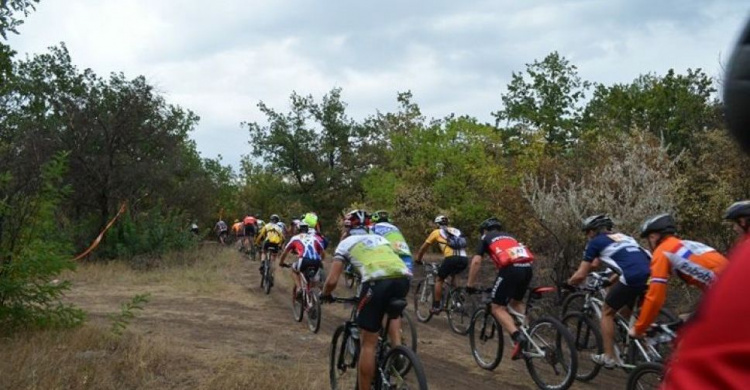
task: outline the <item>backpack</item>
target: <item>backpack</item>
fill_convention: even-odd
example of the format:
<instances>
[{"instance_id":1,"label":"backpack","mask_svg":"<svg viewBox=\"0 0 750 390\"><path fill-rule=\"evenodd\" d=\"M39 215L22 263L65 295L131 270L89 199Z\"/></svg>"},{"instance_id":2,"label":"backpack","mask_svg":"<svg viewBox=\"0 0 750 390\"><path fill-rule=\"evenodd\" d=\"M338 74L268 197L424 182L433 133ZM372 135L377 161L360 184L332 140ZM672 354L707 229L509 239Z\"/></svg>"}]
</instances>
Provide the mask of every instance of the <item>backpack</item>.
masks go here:
<instances>
[{"instance_id":1,"label":"backpack","mask_svg":"<svg viewBox=\"0 0 750 390\"><path fill-rule=\"evenodd\" d=\"M446 241L448 246L452 249L457 250L465 249L467 246L467 241L465 237L461 233L458 229L452 228L443 228L442 230L445 234Z\"/></svg>"}]
</instances>

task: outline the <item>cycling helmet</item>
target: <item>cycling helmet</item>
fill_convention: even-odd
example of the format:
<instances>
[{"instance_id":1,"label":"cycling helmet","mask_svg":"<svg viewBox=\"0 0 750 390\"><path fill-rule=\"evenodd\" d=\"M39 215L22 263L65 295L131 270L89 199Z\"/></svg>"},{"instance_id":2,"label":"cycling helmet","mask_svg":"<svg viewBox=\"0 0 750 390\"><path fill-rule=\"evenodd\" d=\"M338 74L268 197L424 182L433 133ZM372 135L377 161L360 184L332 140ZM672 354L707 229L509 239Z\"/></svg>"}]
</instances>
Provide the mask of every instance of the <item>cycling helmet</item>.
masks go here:
<instances>
[{"instance_id":1,"label":"cycling helmet","mask_svg":"<svg viewBox=\"0 0 750 390\"><path fill-rule=\"evenodd\" d=\"M650 218L643 223L640 234L641 238L646 238L650 233L654 233L673 234L677 231L676 227L676 223L674 219L669 213L664 213Z\"/></svg>"},{"instance_id":2,"label":"cycling helmet","mask_svg":"<svg viewBox=\"0 0 750 390\"><path fill-rule=\"evenodd\" d=\"M372 214L372 222L374 223L385 222L389 222L389 214L387 211L383 210L378 210Z\"/></svg>"},{"instance_id":3,"label":"cycling helmet","mask_svg":"<svg viewBox=\"0 0 750 390\"><path fill-rule=\"evenodd\" d=\"M438 215L434 220L434 223L438 224L436 225L444 226L448 225L448 219L446 216L442 215Z\"/></svg>"},{"instance_id":4,"label":"cycling helmet","mask_svg":"<svg viewBox=\"0 0 750 390\"><path fill-rule=\"evenodd\" d=\"M274 214L272 214L269 219L272 223L276 223L280 222L280 219L278 215Z\"/></svg>"},{"instance_id":5,"label":"cycling helmet","mask_svg":"<svg viewBox=\"0 0 750 390\"><path fill-rule=\"evenodd\" d=\"M582 226L582 231L596 230L603 227L609 230L615 225L612 220L604 214L598 214L589 217L584 220Z\"/></svg>"},{"instance_id":6,"label":"cycling helmet","mask_svg":"<svg viewBox=\"0 0 750 390\"><path fill-rule=\"evenodd\" d=\"M750 200L745 200L733 203L725 212L724 217L725 220L731 220L735 221L742 217L750 217Z\"/></svg>"},{"instance_id":7,"label":"cycling helmet","mask_svg":"<svg viewBox=\"0 0 750 390\"><path fill-rule=\"evenodd\" d=\"M370 221L369 220L369 215L366 211L357 209L358 210L353 210L348 213L344 218L345 222L345 226L355 228L368 225ZM347 226L347 220L350 223Z\"/></svg>"},{"instance_id":8,"label":"cycling helmet","mask_svg":"<svg viewBox=\"0 0 750 390\"><path fill-rule=\"evenodd\" d=\"M304 233L308 233L309 229L309 225L304 221L302 221L298 224L298 228L299 232Z\"/></svg>"},{"instance_id":9,"label":"cycling helmet","mask_svg":"<svg viewBox=\"0 0 750 390\"><path fill-rule=\"evenodd\" d=\"M482 222L479 226L480 235L481 234L482 234L486 231L492 229L501 230L502 228L502 224L497 218L493 217L491 217Z\"/></svg>"},{"instance_id":10,"label":"cycling helmet","mask_svg":"<svg viewBox=\"0 0 750 390\"><path fill-rule=\"evenodd\" d=\"M305 214L299 219L306 222L309 226L316 227L318 223L318 216L313 212L309 212Z\"/></svg>"},{"instance_id":11,"label":"cycling helmet","mask_svg":"<svg viewBox=\"0 0 750 390\"><path fill-rule=\"evenodd\" d=\"M745 152L750 151L750 110L747 109L750 107L750 20L749 20L740 36L731 58L728 64L726 73L723 81L724 103L726 119L729 125L730 130Z\"/></svg>"}]
</instances>

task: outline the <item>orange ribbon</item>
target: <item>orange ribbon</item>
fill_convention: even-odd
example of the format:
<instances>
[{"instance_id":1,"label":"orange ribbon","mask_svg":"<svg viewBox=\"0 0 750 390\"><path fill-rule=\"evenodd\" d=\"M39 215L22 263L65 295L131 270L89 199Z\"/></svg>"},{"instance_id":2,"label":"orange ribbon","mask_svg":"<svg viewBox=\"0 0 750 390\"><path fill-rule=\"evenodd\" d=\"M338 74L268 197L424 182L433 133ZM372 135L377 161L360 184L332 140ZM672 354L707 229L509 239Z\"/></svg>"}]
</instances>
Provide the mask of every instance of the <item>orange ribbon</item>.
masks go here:
<instances>
[{"instance_id":1,"label":"orange ribbon","mask_svg":"<svg viewBox=\"0 0 750 390\"><path fill-rule=\"evenodd\" d=\"M121 215L126 211L127 201L124 201L121 206L118 212L108 223L89 247L83 252L74 258L73 261L77 261L85 257L97 247L101 241L104 235L111 227Z\"/></svg>"}]
</instances>

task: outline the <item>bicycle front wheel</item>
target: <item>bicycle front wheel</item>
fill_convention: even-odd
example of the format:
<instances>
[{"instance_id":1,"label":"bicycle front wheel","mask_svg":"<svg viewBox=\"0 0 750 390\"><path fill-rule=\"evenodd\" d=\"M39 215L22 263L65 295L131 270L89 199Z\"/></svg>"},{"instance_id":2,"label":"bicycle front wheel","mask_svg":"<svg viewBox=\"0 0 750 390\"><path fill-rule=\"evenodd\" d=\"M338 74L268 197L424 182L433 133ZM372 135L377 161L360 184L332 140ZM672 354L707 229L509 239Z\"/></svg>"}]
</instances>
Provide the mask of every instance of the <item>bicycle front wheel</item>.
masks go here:
<instances>
[{"instance_id":1,"label":"bicycle front wheel","mask_svg":"<svg viewBox=\"0 0 750 390\"><path fill-rule=\"evenodd\" d=\"M663 380L664 366L659 363L644 363L639 365L634 369L631 372L628 377L626 388L628 390L643 390L658 389Z\"/></svg>"},{"instance_id":2,"label":"bicycle front wheel","mask_svg":"<svg viewBox=\"0 0 750 390\"><path fill-rule=\"evenodd\" d=\"M412 351L416 352L417 350L418 339L416 326L411 318L406 311L403 310L401 320L401 345L411 349Z\"/></svg>"},{"instance_id":3,"label":"bicycle front wheel","mask_svg":"<svg viewBox=\"0 0 750 390\"><path fill-rule=\"evenodd\" d=\"M577 353L573 338L563 324L551 317L544 316L532 323L528 333L530 339L524 351L525 362L530 375L540 389L551 390L564 390L569 388L575 380L577 371Z\"/></svg>"},{"instance_id":4,"label":"bicycle front wheel","mask_svg":"<svg viewBox=\"0 0 750 390\"><path fill-rule=\"evenodd\" d=\"M433 303L434 288L424 280L418 283L414 297L415 313L419 322L426 323L432 318L431 308Z\"/></svg>"},{"instance_id":5,"label":"bicycle front wheel","mask_svg":"<svg viewBox=\"0 0 750 390\"><path fill-rule=\"evenodd\" d=\"M341 325L335 331L332 339L329 363L329 377L332 390L351 390L356 388L357 384L357 364L359 348L358 340L352 339L347 331L345 325Z\"/></svg>"},{"instance_id":6,"label":"bicycle front wheel","mask_svg":"<svg viewBox=\"0 0 750 390\"><path fill-rule=\"evenodd\" d=\"M312 290L307 298L309 300L309 304L307 316L308 328L311 332L316 333L319 331L321 322L321 307L317 292Z\"/></svg>"},{"instance_id":7,"label":"bicycle front wheel","mask_svg":"<svg viewBox=\"0 0 750 390\"><path fill-rule=\"evenodd\" d=\"M502 354L504 342L502 328L498 322L492 314L487 312L487 309L483 308L474 311L469 329L469 335L471 350L475 361L479 367L488 370L493 370L498 366L502 359Z\"/></svg>"},{"instance_id":8,"label":"bicycle front wheel","mask_svg":"<svg viewBox=\"0 0 750 390\"><path fill-rule=\"evenodd\" d=\"M273 278L271 274L271 269L270 262L267 262L265 268L264 277L265 281L264 290L266 295L270 294L271 289L273 281Z\"/></svg>"},{"instance_id":9,"label":"bicycle front wheel","mask_svg":"<svg viewBox=\"0 0 750 390\"><path fill-rule=\"evenodd\" d=\"M576 379L582 381L589 381L595 378L598 374L602 366L595 364L591 359L592 356L603 352L603 342L601 333L597 326L591 318L579 312L570 312L564 316L562 322L567 328L573 337L574 342L578 355L578 367Z\"/></svg>"},{"instance_id":10,"label":"bicycle front wheel","mask_svg":"<svg viewBox=\"0 0 750 390\"><path fill-rule=\"evenodd\" d=\"M454 289L450 294L447 306L447 315L449 324L452 331L460 335L465 335L468 333L471 322L471 317L476 309L474 301L468 293L464 289L458 288L460 289Z\"/></svg>"},{"instance_id":11,"label":"bicycle front wheel","mask_svg":"<svg viewBox=\"0 0 750 390\"><path fill-rule=\"evenodd\" d=\"M415 352L408 348L403 346L398 346L390 350L386 354L380 367L380 371L381 375L376 375L375 381L382 381L379 386L374 387L380 389L416 389L425 390L428 388L426 378L422 364Z\"/></svg>"},{"instance_id":12,"label":"bicycle front wheel","mask_svg":"<svg viewBox=\"0 0 750 390\"><path fill-rule=\"evenodd\" d=\"M304 299L305 299L304 295L300 298L297 297L296 286L294 286L295 292L293 296L292 307L294 321L301 322L304 315Z\"/></svg>"}]
</instances>

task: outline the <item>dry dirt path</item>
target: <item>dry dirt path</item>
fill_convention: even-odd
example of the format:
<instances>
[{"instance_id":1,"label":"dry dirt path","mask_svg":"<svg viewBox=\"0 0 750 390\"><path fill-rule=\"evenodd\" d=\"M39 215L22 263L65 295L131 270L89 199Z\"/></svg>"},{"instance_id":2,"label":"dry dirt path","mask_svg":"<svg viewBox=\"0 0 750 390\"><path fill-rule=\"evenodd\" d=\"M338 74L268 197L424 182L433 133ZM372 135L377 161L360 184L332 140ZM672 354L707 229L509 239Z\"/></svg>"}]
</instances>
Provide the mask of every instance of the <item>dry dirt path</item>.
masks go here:
<instances>
[{"instance_id":1,"label":"dry dirt path","mask_svg":"<svg viewBox=\"0 0 750 390\"><path fill-rule=\"evenodd\" d=\"M216 256L232 256L231 269L224 281L225 285L201 289L182 289L172 285L145 282L135 286L110 280L106 285L93 281L77 280L68 298L89 312L92 322L106 322L106 315L120 302L126 301L136 293L150 292L152 298L142 313L138 313L130 328L139 333L166 336L206 359L258 359L290 372L302 372L309 382L309 389L325 389L328 385L328 351L333 330L348 316L348 311L341 305L324 305L321 331L317 334L309 333L305 321L298 323L293 321L290 307L291 281L288 270L277 269L275 285L269 296L263 293L259 284L258 262L252 262L227 249L219 249ZM430 389L536 389L522 361L510 361L506 353L500 366L493 372L478 369L471 356L467 337L452 334L443 315L425 324L418 323L418 353L424 363ZM574 384L574 389L613 388L624 388L624 374L608 373L597 378L593 384ZM343 296L348 290L342 284L336 292ZM407 310L414 314L411 302Z\"/></svg>"}]
</instances>

